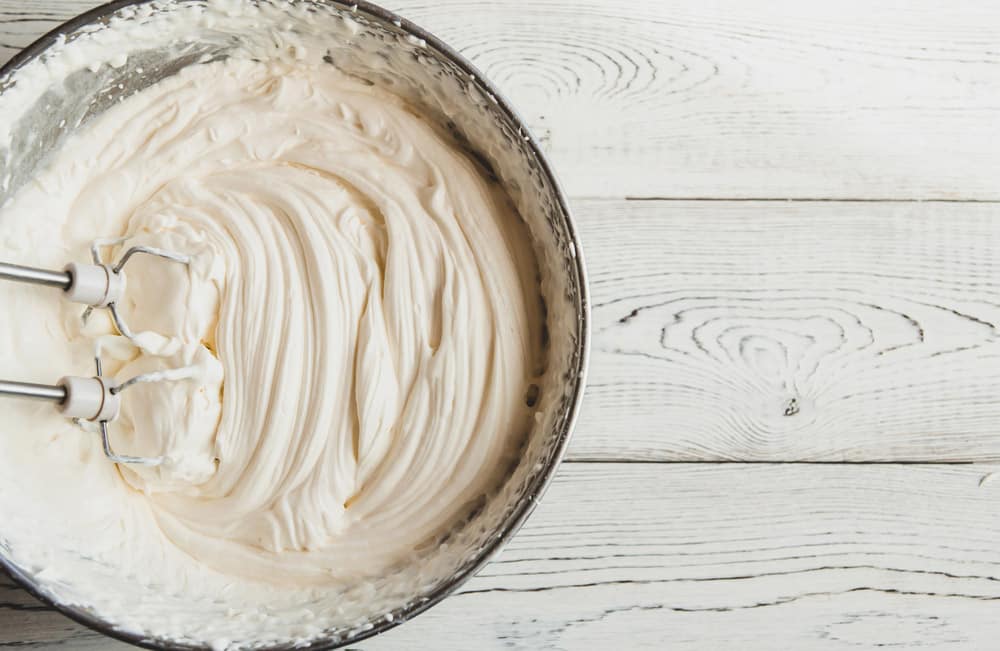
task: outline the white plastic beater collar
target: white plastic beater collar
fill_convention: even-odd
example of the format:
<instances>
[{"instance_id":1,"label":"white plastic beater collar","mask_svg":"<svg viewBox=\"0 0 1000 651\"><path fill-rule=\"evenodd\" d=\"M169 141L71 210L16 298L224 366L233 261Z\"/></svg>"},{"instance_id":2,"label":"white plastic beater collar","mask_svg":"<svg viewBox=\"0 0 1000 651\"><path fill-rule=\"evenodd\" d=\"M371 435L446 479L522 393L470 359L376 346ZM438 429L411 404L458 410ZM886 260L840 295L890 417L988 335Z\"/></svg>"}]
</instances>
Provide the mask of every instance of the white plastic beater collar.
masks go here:
<instances>
[{"instance_id":1,"label":"white plastic beater collar","mask_svg":"<svg viewBox=\"0 0 1000 651\"><path fill-rule=\"evenodd\" d=\"M111 421L118 417L120 406L120 394L112 391L119 385L113 379L106 377L83 377L70 376L60 379L59 384L64 388L66 395L60 406L61 413L70 418L77 418L92 421Z\"/></svg>"},{"instance_id":2,"label":"white plastic beater collar","mask_svg":"<svg viewBox=\"0 0 1000 651\"><path fill-rule=\"evenodd\" d=\"M110 265L100 264L81 264L73 262L67 265L64 269L70 276L71 284L65 290L66 297L72 301L96 307L106 307L119 300L124 290L125 280L124 273L115 271Z\"/></svg>"}]
</instances>

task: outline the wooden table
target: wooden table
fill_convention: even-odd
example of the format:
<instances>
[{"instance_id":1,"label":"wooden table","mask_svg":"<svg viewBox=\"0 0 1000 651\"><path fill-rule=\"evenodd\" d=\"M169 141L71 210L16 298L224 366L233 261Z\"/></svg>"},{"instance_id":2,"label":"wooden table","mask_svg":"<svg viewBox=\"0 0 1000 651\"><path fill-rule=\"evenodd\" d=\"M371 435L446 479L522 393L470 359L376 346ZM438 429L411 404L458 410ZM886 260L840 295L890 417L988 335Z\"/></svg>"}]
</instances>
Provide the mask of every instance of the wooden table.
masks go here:
<instances>
[{"instance_id":1,"label":"wooden table","mask_svg":"<svg viewBox=\"0 0 1000 651\"><path fill-rule=\"evenodd\" d=\"M543 142L573 201L590 268L594 327L592 367L583 413L566 462L537 512L502 554L458 594L403 627L362 645L366 649L851 649L881 646L963 650L1000 648L1000 480L1000 365L1000 4L987 2L841 0L585 1L393 0L386 5L432 30L473 60L511 98ZM122 648L56 614L0 578L0 646L89 650ZM0 61L92 3L88 0L0 0Z\"/></svg>"}]
</instances>

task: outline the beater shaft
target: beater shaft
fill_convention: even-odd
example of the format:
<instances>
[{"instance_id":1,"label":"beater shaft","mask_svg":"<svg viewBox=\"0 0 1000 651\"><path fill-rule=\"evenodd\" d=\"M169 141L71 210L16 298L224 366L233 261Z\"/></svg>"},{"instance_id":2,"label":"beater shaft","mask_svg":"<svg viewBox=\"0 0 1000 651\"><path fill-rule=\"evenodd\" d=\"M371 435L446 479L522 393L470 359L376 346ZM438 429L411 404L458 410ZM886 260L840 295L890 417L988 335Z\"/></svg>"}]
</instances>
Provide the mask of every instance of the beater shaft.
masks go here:
<instances>
[{"instance_id":1,"label":"beater shaft","mask_svg":"<svg viewBox=\"0 0 1000 651\"><path fill-rule=\"evenodd\" d=\"M49 385L9 381L0 380L0 395L37 399L44 400L49 400L60 403L64 401L66 397L66 391L65 387L58 385Z\"/></svg>"},{"instance_id":2,"label":"beater shaft","mask_svg":"<svg viewBox=\"0 0 1000 651\"><path fill-rule=\"evenodd\" d=\"M7 396L48 400L58 403L60 412L70 418L78 418L93 421L112 420L117 417L120 405L119 390L118 383L101 375L89 378L69 376L60 379L58 385L49 385L0 380L0 396Z\"/></svg>"},{"instance_id":3,"label":"beater shaft","mask_svg":"<svg viewBox=\"0 0 1000 651\"><path fill-rule=\"evenodd\" d=\"M72 285L73 281L71 274L66 271L54 271L0 262L0 279L16 281L48 286L57 287L66 290Z\"/></svg>"},{"instance_id":4,"label":"beater shaft","mask_svg":"<svg viewBox=\"0 0 1000 651\"><path fill-rule=\"evenodd\" d=\"M86 264L70 263L61 271L54 271L0 262L0 279L61 288L69 300L95 307L109 307L119 299L124 286L123 276L120 272L120 265L116 268L102 264Z\"/></svg>"}]
</instances>

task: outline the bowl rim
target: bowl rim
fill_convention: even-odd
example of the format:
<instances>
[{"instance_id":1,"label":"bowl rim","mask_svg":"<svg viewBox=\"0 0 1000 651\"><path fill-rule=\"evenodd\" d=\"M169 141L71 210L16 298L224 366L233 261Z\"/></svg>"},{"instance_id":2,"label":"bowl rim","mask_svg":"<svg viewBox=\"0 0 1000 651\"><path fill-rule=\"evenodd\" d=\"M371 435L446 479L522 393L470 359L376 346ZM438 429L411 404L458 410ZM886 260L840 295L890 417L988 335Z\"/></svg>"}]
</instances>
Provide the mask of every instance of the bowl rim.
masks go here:
<instances>
[{"instance_id":1,"label":"bowl rim","mask_svg":"<svg viewBox=\"0 0 1000 651\"><path fill-rule=\"evenodd\" d=\"M533 478L526 492L535 498L522 500L506 518L490 545L481 549L466 566L424 598L395 611L393 621L382 619L371 628L342 637L318 636L307 645L282 644L256 648L262 651L283 651L294 648L299 651L323 651L354 644L392 629L427 610L452 594L482 569L509 541L525 522L551 483L564 456L579 415L589 369L591 334L588 278L581 244L567 198L546 156L526 123L507 98L481 71L462 55L433 34L398 14L366 0L305 0L367 15L425 41L426 45L475 78L475 83L495 97L500 112L523 130L529 148L549 184L565 220L565 228L573 247L579 295L579 331L577 381L565 422L547 467ZM12 580L38 600L76 622L108 637L156 651L211 651L211 647L181 643L159 638L153 638L117 628L91 611L75 605L58 603L42 592L30 576L7 558L0 554L0 567ZM115 0L97 6L58 25L19 51L0 68L0 79L9 78L19 69L37 58L66 35L126 7L152 3L158 0Z\"/></svg>"}]
</instances>

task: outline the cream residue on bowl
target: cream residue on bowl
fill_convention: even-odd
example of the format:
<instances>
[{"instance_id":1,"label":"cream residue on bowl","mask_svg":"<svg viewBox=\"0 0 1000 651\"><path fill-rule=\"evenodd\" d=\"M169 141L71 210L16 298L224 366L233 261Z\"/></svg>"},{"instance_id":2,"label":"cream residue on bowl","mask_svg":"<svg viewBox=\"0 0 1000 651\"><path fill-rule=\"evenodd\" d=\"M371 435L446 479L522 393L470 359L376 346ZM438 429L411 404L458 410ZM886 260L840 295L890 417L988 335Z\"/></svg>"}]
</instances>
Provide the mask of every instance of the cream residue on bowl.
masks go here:
<instances>
[{"instance_id":1,"label":"cream residue on bowl","mask_svg":"<svg viewBox=\"0 0 1000 651\"><path fill-rule=\"evenodd\" d=\"M245 34L224 58L205 55L138 94L117 96L61 143L54 157L0 208L0 258L48 268L85 257L94 237L129 236L120 249L140 242L192 254L188 267L151 258L129 262L124 312L133 329L150 332L145 348L103 346L117 375L193 365L193 378L130 388L112 439L118 453L168 456L162 468L116 467L102 457L98 438L63 420L45 404L5 402L0 455L0 550L35 577L51 599L83 605L125 631L218 647L308 640L327 631L371 626L372 616L399 608L459 570L510 512L529 478L543 469L546 432L568 419L558 387L573 335L548 333L569 325L571 292L552 266L559 252L532 220L542 219L532 182L508 178L519 154L468 116L489 110L489 98L448 97L446 84L428 83L407 94L392 75L434 70L414 39L393 42L387 59L384 35L366 36L362 17L316 12L310 7L213 3L127 9L111 26L76 39L19 72L18 84L0 96L0 109L29 106L82 66L97 71L124 66L122 43L168 44L195 24L220 43ZM0 351L24 380L43 382L91 370L94 341L113 332L104 316L81 325L78 309L43 289L0 284L0 302L12 317L0 322ZM322 47L333 27L336 38L357 40L341 64ZM454 118L458 135L486 156L488 171L466 154L443 124ZM0 145L18 137L12 122L0 120ZM474 522L449 534L472 510Z\"/></svg>"}]
</instances>

